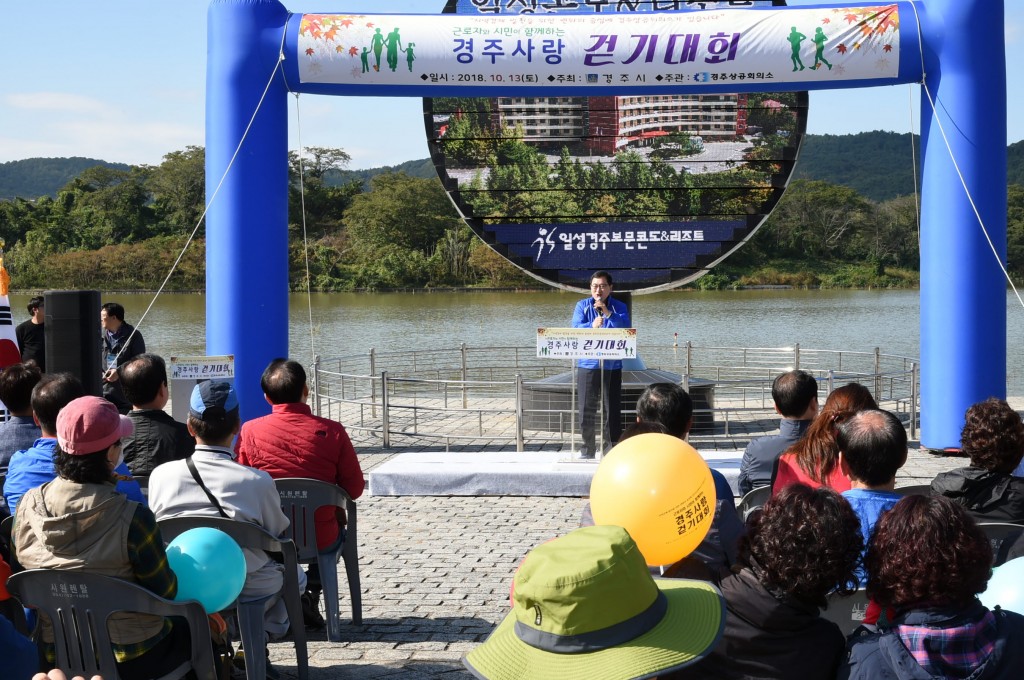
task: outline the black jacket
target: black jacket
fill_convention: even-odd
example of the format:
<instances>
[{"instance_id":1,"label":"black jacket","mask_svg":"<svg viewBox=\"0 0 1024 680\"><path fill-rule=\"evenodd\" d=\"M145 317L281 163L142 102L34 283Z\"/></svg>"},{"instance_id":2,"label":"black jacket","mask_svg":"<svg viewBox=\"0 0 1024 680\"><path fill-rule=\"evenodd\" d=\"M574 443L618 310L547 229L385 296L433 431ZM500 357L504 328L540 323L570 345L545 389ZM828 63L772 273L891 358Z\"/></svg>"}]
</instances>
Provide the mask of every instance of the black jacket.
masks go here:
<instances>
[{"instance_id":1,"label":"black jacket","mask_svg":"<svg viewBox=\"0 0 1024 680\"><path fill-rule=\"evenodd\" d=\"M720 679L726 680L771 679L832 680L845 653L845 638L837 625L820 617L818 608L787 597L776 597L764 587L748 567L736 573L723 572L718 584L726 601L727 615L724 634L716 648L703 660L692 666L665 677L677 680Z\"/></svg>"},{"instance_id":2,"label":"black jacket","mask_svg":"<svg viewBox=\"0 0 1024 680\"><path fill-rule=\"evenodd\" d=\"M123 321L112 341L106 331L101 329L102 350L101 355L101 364L104 374L110 367L109 357L116 356L116 367L120 367L130 359L146 351L145 343L141 333L137 332L133 333L134 327ZM115 404L121 414L127 414L132 406L125 397L119 381L109 382L104 381L102 387L103 397Z\"/></svg>"},{"instance_id":3,"label":"black jacket","mask_svg":"<svg viewBox=\"0 0 1024 680\"><path fill-rule=\"evenodd\" d=\"M783 453L803 437L812 420L794 420L783 418L780 422L780 434L763 437L752 440L745 449L741 464L737 485L741 497L753 489L772 484L773 474L776 462Z\"/></svg>"},{"instance_id":4,"label":"black jacket","mask_svg":"<svg viewBox=\"0 0 1024 680\"><path fill-rule=\"evenodd\" d=\"M946 496L964 506L978 522L1024 522L1024 478L1018 477L1003 473L993 472L972 466L938 474L931 484L931 489L933 494Z\"/></svg>"},{"instance_id":5,"label":"black jacket","mask_svg":"<svg viewBox=\"0 0 1024 680\"><path fill-rule=\"evenodd\" d=\"M132 435L122 440L125 462L134 475L150 475L155 467L163 463L185 458L194 452L195 442L188 432L186 425L175 420L164 411L152 409L131 410L127 415L133 422L135 429Z\"/></svg>"},{"instance_id":6,"label":"black jacket","mask_svg":"<svg viewBox=\"0 0 1024 680\"><path fill-rule=\"evenodd\" d=\"M851 637L848 660L837 676L843 680L926 680L937 676L927 673L916 661L892 629L878 633ZM969 676L969 680L1018 680L1024 676L1024 619L1021 615L1003 610L994 610L997 632L994 649ZM966 617L975 620L982 612L982 605L976 601L966 612L954 612L938 610L917 610L901 615L894 623L933 629L940 635L943 628L956 625Z\"/></svg>"}]
</instances>

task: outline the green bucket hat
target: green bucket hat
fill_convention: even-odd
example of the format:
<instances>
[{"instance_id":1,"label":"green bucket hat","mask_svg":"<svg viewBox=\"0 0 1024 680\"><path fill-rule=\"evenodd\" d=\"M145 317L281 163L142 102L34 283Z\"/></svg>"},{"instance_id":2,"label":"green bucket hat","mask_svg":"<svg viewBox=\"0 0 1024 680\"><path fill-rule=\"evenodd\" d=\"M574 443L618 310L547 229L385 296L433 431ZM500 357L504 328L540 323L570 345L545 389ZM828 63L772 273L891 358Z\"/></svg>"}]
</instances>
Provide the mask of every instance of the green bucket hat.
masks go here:
<instances>
[{"instance_id":1,"label":"green bucket hat","mask_svg":"<svg viewBox=\"0 0 1024 680\"><path fill-rule=\"evenodd\" d=\"M590 680L615 680L648 678L685 667L706 655L720 638L725 622L725 606L719 591L710 583L679 579L653 579L640 551L625 529L617 526L583 527L531 550L513 578L512 611L485 641L462 660L473 675L490 680L586 678Z\"/></svg>"}]
</instances>

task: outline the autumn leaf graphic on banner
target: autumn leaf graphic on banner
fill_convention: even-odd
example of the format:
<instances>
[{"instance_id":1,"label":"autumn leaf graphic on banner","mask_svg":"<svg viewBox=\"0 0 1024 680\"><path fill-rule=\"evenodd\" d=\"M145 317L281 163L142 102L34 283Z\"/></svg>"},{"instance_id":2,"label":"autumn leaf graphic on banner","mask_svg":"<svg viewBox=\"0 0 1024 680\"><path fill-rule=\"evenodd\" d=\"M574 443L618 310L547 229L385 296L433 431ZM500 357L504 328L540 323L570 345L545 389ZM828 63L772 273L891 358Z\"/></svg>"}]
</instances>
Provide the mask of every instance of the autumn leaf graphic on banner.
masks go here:
<instances>
[{"instance_id":1,"label":"autumn leaf graphic on banner","mask_svg":"<svg viewBox=\"0 0 1024 680\"><path fill-rule=\"evenodd\" d=\"M342 59L346 61L359 59L362 68L357 67L350 72L355 78L371 72L378 73L382 71L381 63L386 53L386 66L392 72L397 70L400 52L405 53L410 72L414 58L413 43L404 46L398 26L385 33L375 22L366 21L367 17L359 15L306 14L301 19L299 33L304 45L309 45L303 52L309 59L309 67L316 71L330 63Z\"/></svg>"}]
</instances>

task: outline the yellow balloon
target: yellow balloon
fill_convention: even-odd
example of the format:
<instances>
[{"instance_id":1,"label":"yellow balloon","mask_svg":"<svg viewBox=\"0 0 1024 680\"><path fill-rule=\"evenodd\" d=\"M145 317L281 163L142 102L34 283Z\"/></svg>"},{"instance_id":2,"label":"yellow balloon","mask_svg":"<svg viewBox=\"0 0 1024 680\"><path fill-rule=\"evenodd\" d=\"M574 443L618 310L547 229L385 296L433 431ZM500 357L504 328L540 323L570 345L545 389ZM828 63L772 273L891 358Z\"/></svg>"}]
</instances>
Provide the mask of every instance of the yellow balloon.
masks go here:
<instances>
[{"instance_id":1,"label":"yellow balloon","mask_svg":"<svg viewBox=\"0 0 1024 680\"><path fill-rule=\"evenodd\" d=\"M631 437L614 447L602 460L593 478L590 490L590 502L595 523L599 525L617 525L626 529L638 546L648 565L655 566L672 564L693 552L708 533L714 515L716 496L714 482L708 465L694 448L680 439L661 433L647 433Z\"/></svg>"}]
</instances>

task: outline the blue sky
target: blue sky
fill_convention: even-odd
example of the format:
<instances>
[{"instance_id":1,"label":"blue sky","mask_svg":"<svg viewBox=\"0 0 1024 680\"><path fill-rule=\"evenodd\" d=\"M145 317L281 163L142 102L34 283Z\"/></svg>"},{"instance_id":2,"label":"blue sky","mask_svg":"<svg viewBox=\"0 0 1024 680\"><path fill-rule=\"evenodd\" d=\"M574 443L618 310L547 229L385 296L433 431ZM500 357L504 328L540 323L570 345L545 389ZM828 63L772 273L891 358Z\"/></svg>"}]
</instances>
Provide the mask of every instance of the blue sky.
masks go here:
<instances>
[{"instance_id":1,"label":"blue sky","mask_svg":"<svg viewBox=\"0 0 1024 680\"><path fill-rule=\"evenodd\" d=\"M26 2L5 3L5 34L0 46L3 74L0 78L0 162L32 157L83 156L136 164L159 164L164 154L191 145L204 145L204 107L207 0L51 0L42 4ZM306 95L300 98L303 145L342 148L352 156L352 169L391 165L428 156L419 98L337 98ZM917 87L897 86L882 88L811 93L809 132L839 134L878 129L906 132L919 120ZM343 0L312 2L297 0L283 3L293 12L314 11L398 13L412 12L437 13L444 0ZM1024 1L1006 0L1007 28L1007 61L1012 66L1024 63ZM1010 86L1009 142L1024 139L1024 94ZM387 137L368 137L359 125L372 110L376 127L396 131ZM297 148L294 103L291 103L291 147ZM819 0L788 0L794 6L828 4Z\"/></svg>"}]
</instances>

